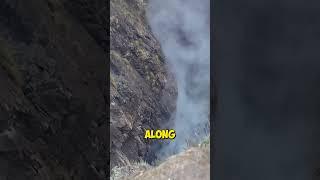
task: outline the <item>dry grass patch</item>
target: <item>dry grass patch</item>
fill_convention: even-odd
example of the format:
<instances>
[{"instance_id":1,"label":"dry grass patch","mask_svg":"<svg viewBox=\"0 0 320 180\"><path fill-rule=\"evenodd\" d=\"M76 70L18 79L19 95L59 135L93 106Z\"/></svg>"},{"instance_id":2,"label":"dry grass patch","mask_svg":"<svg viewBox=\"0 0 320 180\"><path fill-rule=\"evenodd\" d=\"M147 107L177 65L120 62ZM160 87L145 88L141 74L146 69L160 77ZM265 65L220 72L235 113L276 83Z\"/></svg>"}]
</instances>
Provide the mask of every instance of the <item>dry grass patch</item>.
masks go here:
<instances>
[{"instance_id":1,"label":"dry grass patch","mask_svg":"<svg viewBox=\"0 0 320 180\"><path fill-rule=\"evenodd\" d=\"M209 147L193 147L182 153L172 156L166 160L157 167L151 169L134 176L132 176L128 179L139 180L149 180L151 179L164 180L210 180L210 151Z\"/></svg>"},{"instance_id":2,"label":"dry grass patch","mask_svg":"<svg viewBox=\"0 0 320 180\"><path fill-rule=\"evenodd\" d=\"M151 166L147 163L143 161L139 161L141 162L134 162L126 166L119 167L117 166L113 168L112 167L111 174L111 180L127 180L129 176L136 176L140 174L141 174L147 170L151 169L152 166Z\"/></svg>"}]
</instances>

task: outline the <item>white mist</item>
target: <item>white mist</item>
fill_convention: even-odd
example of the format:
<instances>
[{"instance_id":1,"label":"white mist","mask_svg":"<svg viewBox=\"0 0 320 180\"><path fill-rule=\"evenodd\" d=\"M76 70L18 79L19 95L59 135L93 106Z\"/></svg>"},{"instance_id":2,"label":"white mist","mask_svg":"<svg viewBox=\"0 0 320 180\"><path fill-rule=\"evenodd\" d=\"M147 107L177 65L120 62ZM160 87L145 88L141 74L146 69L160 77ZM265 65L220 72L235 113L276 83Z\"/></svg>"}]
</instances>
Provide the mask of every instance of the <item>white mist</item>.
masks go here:
<instances>
[{"instance_id":1,"label":"white mist","mask_svg":"<svg viewBox=\"0 0 320 180\"><path fill-rule=\"evenodd\" d=\"M178 95L177 100L176 111L174 114L174 124L172 128L176 130L176 139L161 150L161 156L179 152L187 146L187 141L191 139L198 140L209 133L208 129L209 125L210 81L210 0L149 0L147 15L148 21L153 33L160 43L169 69L175 76L177 83Z\"/></svg>"}]
</instances>

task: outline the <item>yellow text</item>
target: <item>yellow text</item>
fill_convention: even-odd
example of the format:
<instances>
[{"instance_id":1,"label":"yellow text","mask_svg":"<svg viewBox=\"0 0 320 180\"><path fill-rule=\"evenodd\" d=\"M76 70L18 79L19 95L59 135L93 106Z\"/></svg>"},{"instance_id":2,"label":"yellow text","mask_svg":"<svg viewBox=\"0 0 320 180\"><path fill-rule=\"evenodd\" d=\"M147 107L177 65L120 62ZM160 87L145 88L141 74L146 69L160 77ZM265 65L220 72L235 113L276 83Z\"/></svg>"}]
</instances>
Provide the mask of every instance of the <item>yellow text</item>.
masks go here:
<instances>
[{"instance_id":1,"label":"yellow text","mask_svg":"<svg viewBox=\"0 0 320 180\"><path fill-rule=\"evenodd\" d=\"M172 130L165 129L167 130L146 130L145 133L145 137L143 138L148 139L174 139L176 136L175 130L171 129Z\"/></svg>"}]
</instances>

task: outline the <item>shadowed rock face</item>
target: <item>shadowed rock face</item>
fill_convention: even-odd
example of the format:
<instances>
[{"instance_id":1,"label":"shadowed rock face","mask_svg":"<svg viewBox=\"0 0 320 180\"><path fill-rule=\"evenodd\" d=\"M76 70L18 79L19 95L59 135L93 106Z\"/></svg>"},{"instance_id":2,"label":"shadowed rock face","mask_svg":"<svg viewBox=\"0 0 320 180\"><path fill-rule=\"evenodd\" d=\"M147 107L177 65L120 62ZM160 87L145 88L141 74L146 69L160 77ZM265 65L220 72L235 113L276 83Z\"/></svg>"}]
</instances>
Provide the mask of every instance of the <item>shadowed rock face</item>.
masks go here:
<instances>
[{"instance_id":1,"label":"shadowed rock face","mask_svg":"<svg viewBox=\"0 0 320 180\"><path fill-rule=\"evenodd\" d=\"M145 17L146 2L141 0L130 1L128 0L111 0L110 33L110 74L111 78L110 87L110 108L111 152L111 166L118 165L126 165L129 160L138 160L142 158L149 162L155 159L155 153L150 149L151 141L144 141L144 129L155 129L160 127L169 121L171 113L174 111L174 106L176 95L175 83L171 75L167 70L165 66L165 61L160 49L160 45L152 34Z\"/></svg>"},{"instance_id":2,"label":"shadowed rock face","mask_svg":"<svg viewBox=\"0 0 320 180\"><path fill-rule=\"evenodd\" d=\"M108 156L107 147L108 142L106 120L107 109L106 102L106 82L105 78L107 69L106 62L106 19L107 15L106 6L107 1L99 0L73 0L69 1L57 0L3 0L0 5L0 179L22 180L85 179L106 179L107 160Z\"/></svg>"}]
</instances>

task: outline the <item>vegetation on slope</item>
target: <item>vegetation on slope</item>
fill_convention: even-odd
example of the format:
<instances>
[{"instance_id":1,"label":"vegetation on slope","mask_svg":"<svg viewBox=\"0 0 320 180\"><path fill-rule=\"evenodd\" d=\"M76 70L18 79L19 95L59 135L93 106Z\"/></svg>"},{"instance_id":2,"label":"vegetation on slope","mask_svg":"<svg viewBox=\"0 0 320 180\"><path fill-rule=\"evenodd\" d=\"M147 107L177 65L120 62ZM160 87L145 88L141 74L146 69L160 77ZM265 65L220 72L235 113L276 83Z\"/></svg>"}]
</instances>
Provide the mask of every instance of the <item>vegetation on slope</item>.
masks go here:
<instances>
[{"instance_id":1,"label":"vegetation on slope","mask_svg":"<svg viewBox=\"0 0 320 180\"><path fill-rule=\"evenodd\" d=\"M129 165L120 167L116 166L111 171L111 180L125 180L130 179L141 180L154 179L155 177L159 180L169 180L167 179L176 180L186 180L190 179L195 180L204 180L209 179L210 175L210 136L206 136L200 143L195 146L188 147L185 151L178 154L174 155L163 161L159 161L158 165L152 166L143 161L130 163Z\"/></svg>"}]
</instances>

